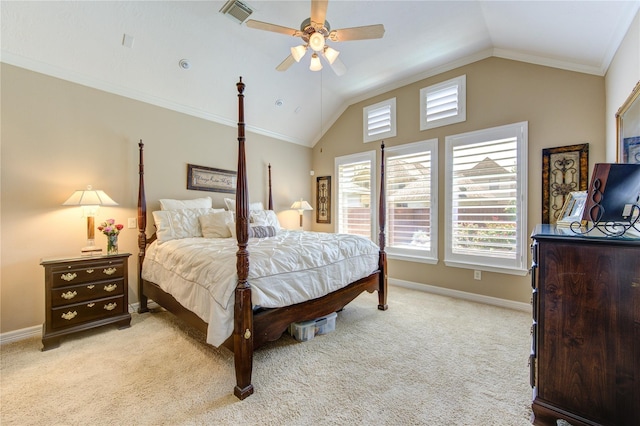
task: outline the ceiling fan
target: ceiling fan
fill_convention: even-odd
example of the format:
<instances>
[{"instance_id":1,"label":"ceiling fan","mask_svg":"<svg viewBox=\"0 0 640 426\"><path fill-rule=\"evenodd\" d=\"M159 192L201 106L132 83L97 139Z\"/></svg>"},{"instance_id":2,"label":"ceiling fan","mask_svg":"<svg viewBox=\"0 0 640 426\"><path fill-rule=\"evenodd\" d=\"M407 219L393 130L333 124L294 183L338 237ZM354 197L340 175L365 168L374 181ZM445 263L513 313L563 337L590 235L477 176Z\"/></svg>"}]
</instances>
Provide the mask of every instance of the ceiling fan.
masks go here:
<instances>
[{"instance_id":1,"label":"ceiling fan","mask_svg":"<svg viewBox=\"0 0 640 426\"><path fill-rule=\"evenodd\" d=\"M320 57L325 58L337 76L346 73L346 68L340 59L338 59L339 52L326 44L327 41L336 42L382 38L385 31L384 26L380 24L331 30L329 23L325 19L328 4L328 0L311 0L311 16L303 21L300 26L300 30L254 20L246 20L246 25L251 28L279 33L301 38L305 43L291 48L291 54L275 68L279 71L285 71L295 62L299 62L309 49L313 51L311 57L310 70L317 71L322 69Z\"/></svg>"}]
</instances>

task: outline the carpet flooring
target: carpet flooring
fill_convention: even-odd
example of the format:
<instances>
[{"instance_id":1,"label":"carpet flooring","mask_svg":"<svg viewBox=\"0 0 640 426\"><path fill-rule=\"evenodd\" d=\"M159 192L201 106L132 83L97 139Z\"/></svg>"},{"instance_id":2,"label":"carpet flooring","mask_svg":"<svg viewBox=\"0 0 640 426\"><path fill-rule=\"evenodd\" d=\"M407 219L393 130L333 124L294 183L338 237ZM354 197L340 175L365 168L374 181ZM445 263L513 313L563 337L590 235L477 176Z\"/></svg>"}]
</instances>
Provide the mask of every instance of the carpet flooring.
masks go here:
<instances>
[{"instance_id":1,"label":"carpet flooring","mask_svg":"<svg viewBox=\"0 0 640 426\"><path fill-rule=\"evenodd\" d=\"M171 314L161 311L133 316L131 328L121 330L108 326L66 337L58 348L41 353L41 341L36 337L0 346L0 423L4 425L405 425L529 425L531 394L528 365L531 317L526 313L392 286L389 290L389 311L377 311L377 295L364 293L338 314L335 331L301 344L287 335L255 352L253 379L255 394L240 402L231 393L235 383L232 352L204 344L204 336L178 322Z\"/></svg>"}]
</instances>

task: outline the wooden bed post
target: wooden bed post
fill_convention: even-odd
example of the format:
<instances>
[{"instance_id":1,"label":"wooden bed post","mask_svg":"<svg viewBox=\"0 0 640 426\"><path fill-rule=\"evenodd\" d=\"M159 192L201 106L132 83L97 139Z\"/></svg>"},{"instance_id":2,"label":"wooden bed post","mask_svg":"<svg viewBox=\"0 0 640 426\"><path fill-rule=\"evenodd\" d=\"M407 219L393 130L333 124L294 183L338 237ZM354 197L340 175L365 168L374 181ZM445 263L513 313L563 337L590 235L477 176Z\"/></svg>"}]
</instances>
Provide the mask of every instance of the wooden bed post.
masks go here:
<instances>
[{"instance_id":1,"label":"wooden bed post","mask_svg":"<svg viewBox=\"0 0 640 426\"><path fill-rule=\"evenodd\" d=\"M147 241L146 238L146 221L147 217L146 208L146 202L144 186L144 168L143 153L144 145L141 139L139 143L139 184L138 195L137 218L139 234L138 235L138 246L139 250L138 257L138 287L139 305L138 312L141 313L148 312L148 298L143 294L142 271L142 267L145 255Z\"/></svg>"},{"instance_id":2,"label":"wooden bed post","mask_svg":"<svg viewBox=\"0 0 640 426\"><path fill-rule=\"evenodd\" d=\"M238 133L238 159L236 197L236 230L238 247L237 256L237 271L238 279L235 294L234 334L233 338L236 376L237 383L234 389L235 396L242 400L251 395L255 391L251 382L253 351L253 316L251 300L251 289L247 281L249 269L249 253L247 249L249 228L249 210L247 176L245 153L244 93L245 86L240 76L240 80L237 84L239 112Z\"/></svg>"},{"instance_id":3,"label":"wooden bed post","mask_svg":"<svg viewBox=\"0 0 640 426\"><path fill-rule=\"evenodd\" d=\"M273 210L272 189L271 169L271 165L269 162L268 167L268 210Z\"/></svg>"},{"instance_id":4,"label":"wooden bed post","mask_svg":"<svg viewBox=\"0 0 640 426\"><path fill-rule=\"evenodd\" d=\"M379 302L378 307L379 310L387 310L387 261L385 249L386 204L385 185L385 166L384 143L382 140L381 149L381 168L379 208L379 240L380 254L379 260L380 278L378 293Z\"/></svg>"}]
</instances>

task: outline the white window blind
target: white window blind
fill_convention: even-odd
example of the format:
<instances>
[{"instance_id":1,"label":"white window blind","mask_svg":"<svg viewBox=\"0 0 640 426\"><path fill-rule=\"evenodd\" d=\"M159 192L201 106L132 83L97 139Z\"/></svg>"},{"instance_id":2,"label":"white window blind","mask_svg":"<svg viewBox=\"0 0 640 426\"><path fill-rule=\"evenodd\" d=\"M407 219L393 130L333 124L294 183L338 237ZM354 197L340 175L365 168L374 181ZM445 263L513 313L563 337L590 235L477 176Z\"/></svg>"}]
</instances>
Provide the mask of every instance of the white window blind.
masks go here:
<instances>
[{"instance_id":1,"label":"white window blind","mask_svg":"<svg viewBox=\"0 0 640 426\"><path fill-rule=\"evenodd\" d=\"M386 152L385 176L387 221L386 226L387 251L390 257L418 261L437 261L437 208L437 163L437 139L388 148Z\"/></svg>"},{"instance_id":2,"label":"white window blind","mask_svg":"<svg viewBox=\"0 0 640 426\"><path fill-rule=\"evenodd\" d=\"M521 273L525 271L526 235L526 143L527 122L525 122L446 138L447 154L446 186L447 204L445 261L468 267L484 266L505 272Z\"/></svg>"},{"instance_id":3,"label":"white window blind","mask_svg":"<svg viewBox=\"0 0 640 426\"><path fill-rule=\"evenodd\" d=\"M421 89L420 94L421 103L420 107L421 113L421 130L424 130L437 127L464 121L466 120L466 74L447 81Z\"/></svg>"},{"instance_id":4,"label":"white window blind","mask_svg":"<svg viewBox=\"0 0 640 426\"><path fill-rule=\"evenodd\" d=\"M363 121L364 125L363 132L363 139L365 143L396 136L396 99L394 98L363 108Z\"/></svg>"},{"instance_id":5,"label":"white window blind","mask_svg":"<svg viewBox=\"0 0 640 426\"><path fill-rule=\"evenodd\" d=\"M373 240L374 229L373 224L375 216L374 177L375 151L336 158L337 194L337 232L364 236Z\"/></svg>"}]
</instances>

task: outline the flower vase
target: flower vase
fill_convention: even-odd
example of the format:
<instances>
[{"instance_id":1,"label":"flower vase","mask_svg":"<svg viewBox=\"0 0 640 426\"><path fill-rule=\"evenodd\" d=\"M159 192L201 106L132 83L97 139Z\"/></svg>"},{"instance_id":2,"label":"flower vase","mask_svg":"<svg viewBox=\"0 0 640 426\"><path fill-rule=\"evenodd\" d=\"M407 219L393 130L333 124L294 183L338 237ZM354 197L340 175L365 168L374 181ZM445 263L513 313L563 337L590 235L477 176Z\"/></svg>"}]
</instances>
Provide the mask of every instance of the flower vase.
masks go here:
<instances>
[{"instance_id":1,"label":"flower vase","mask_svg":"<svg viewBox=\"0 0 640 426\"><path fill-rule=\"evenodd\" d=\"M107 235L107 254L110 255L114 254L118 254L118 235Z\"/></svg>"}]
</instances>

